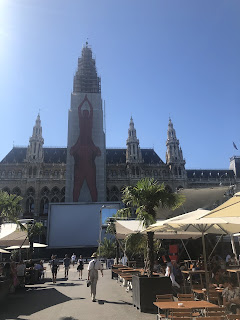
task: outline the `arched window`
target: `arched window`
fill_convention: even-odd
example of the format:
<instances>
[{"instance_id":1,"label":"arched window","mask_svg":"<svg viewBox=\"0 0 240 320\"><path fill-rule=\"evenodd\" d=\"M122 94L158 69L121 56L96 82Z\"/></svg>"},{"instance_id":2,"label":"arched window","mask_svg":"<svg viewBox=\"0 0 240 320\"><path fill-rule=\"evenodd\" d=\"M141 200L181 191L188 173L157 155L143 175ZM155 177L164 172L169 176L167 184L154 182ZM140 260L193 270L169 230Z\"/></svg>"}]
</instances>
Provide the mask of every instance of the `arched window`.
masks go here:
<instances>
[{"instance_id":1,"label":"arched window","mask_svg":"<svg viewBox=\"0 0 240 320\"><path fill-rule=\"evenodd\" d=\"M6 193L10 194L10 189L8 187L4 187L2 190L4 192L8 192Z\"/></svg>"},{"instance_id":2,"label":"arched window","mask_svg":"<svg viewBox=\"0 0 240 320\"><path fill-rule=\"evenodd\" d=\"M140 172L138 167L136 167L136 175L140 176L139 175Z\"/></svg>"},{"instance_id":3,"label":"arched window","mask_svg":"<svg viewBox=\"0 0 240 320\"><path fill-rule=\"evenodd\" d=\"M61 195L64 196L65 196L65 188L64 186L61 190Z\"/></svg>"},{"instance_id":4,"label":"arched window","mask_svg":"<svg viewBox=\"0 0 240 320\"><path fill-rule=\"evenodd\" d=\"M51 203L58 203L59 201L58 197L56 196L55 196L51 199Z\"/></svg>"},{"instance_id":5,"label":"arched window","mask_svg":"<svg viewBox=\"0 0 240 320\"><path fill-rule=\"evenodd\" d=\"M65 197L66 196L62 197L60 202L63 202L61 203L65 202Z\"/></svg>"},{"instance_id":6,"label":"arched window","mask_svg":"<svg viewBox=\"0 0 240 320\"><path fill-rule=\"evenodd\" d=\"M47 213L48 215L49 201L47 197L43 197L41 200L40 205L40 214L46 215Z\"/></svg>"},{"instance_id":7,"label":"arched window","mask_svg":"<svg viewBox=\"0 0 240 320\"><path fill-rule=\"evenodd\" d=\"M22 176L22 171L18 171L18 178L21 178Z\"/></svg>"},{"instance_id":8,"label":"arched window","mask_svg":"<svg viewBox=\"0 0 240 320\"><path fill-rule=\"evenodd\" d=\"M30 167L29 170L29 177L33 176L32 175L32 167Z\"/></svg>"},{"instance_id":9,"label":"arched window","mask_svg":"<svg viewBox=\"0 0 240 320\"><path fill-rule=\"evenodd\" d=\"M4 178L6 174L5 170L3 170L2 175L3 179Z\"/></svg>"},{"instance_id":10,"label":"arched window","mask_svg":"<svg viewBox=\"0 0 240 320\"><path fill-rule=\"evenodd\" d=\"M21 191L19 187L15 187L12 191L12 194L14 194L18 196L21 195Z\"/></svg>"},{"instance_id":11,"label":"arched window","mask_svg":"<svg viewBox=\"0 0 240 320\"><path fill-rule=\"evenodd\" d=\"M54 186L56 187L52 188L51 193L53 195L60 195L60 191L58 187Z\"/></svg>"},{"instance_id":12,"label":"arched window","mask_svg":"<svg viewBox=\"0 0 240 320\"><path fill-rule=\"evenodd\" d=\"M42 188L41 193L42 196L48 196L50 192L49 188L45 186L46 187Z\"/></svg>"},{"instance_id":13,"label":"arched window","mask_svg":"<svg viewBox=\"0 0 240 320\"><path fill-rule=\"evenodd\" d=\"M26 196L34 196L35 194L35 189L33 187L29 187L27 190L26 194L28 195Z\"/></svg>"},{"instance_id":14,"label":"arched window","mask_svg":"<svg viewBox=\"0 0 240 320\"><path fill-rule=\"evenodd\" d=\"M135 168L132 168L132 175L135 175Z\"/></svg>"},{"instance_id":15,"label":"arched window","mask_svg":"<svg viewBox=\"0 0 240 320\"><path fill-rule=\"evenodd\" d=\"M179 174L181 177L182 173L181 168L179 166Z\"/></svg>"},{"instance_id":16,"label":"arched window","mask_svg":"<svg viewBox=\"0 0 240 320\"><path fill-rule=\"evenodd\" d=\"M114 193L118 193L119 191L117 187L115 186L114 185L111 189L111 192Z\"/></svg>"},{"instance_id":17,"label":"arched window","mask_svg":"<svg viewBox=\"0 0 240 320\"><path fill-rule=\"evenodd\" d=\"M111 201L119 201L118 197L115 195L114 194L111 198Z\"/></svg>"},{"instance_id":18,"label":"arched window","mask_svg":"<svg viewBox=\"0 0 240 320\"><path fill-rule=\"evenodd\" d=\"M174 169L174 174L177 175L178 175L178 172L176 166Z\"/></svg>"},{"instance_id":19,"label":"arched window","mask_svg":"<svg viewBox=\"0 0 240 320\"><path fill-rule=\"evenodd\" d=\"M30 198L27 198L26 205L26 212L32 214L34 213L34 199L32 197L28 197Z\"/></svg>"},{"instance_id":20,"label":"arched window","mask_svg":"<svg viewBox=\"0 0 240 320\"><path fill-rule=\"evenodd\" d=\"M10 171L8 171L8 178L11 178L12 176L12 172Z\"/></svg>"},{"instance_id":21,"label":"arched window","mask_svg":"<svg viewBox=\"0 0 240 320\"><path fill-rule=\"evenodd\" d=\"M35 177L37 173L37 169L38 168L34 167L33 172L33 176Z\"/></svg>"}]
</instances>

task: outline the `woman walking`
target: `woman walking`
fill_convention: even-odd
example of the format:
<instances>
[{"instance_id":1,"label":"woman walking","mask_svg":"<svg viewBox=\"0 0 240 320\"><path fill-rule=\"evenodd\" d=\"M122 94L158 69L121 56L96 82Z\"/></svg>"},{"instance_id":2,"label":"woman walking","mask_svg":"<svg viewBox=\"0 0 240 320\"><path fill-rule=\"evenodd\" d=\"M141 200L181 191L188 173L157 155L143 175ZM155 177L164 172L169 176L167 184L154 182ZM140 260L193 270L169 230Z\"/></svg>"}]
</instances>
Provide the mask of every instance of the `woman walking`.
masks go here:
<instances>
[{"instance_id":1,"label":"woman walking","mask_svg":"<svg viewBox=\"0 0 240 320\"><path fill-rule=\"evenodd\" d=\"M78 260L78 265L77 270L79 273L79 280L81 278L82 280L82 273L84 266L84 262L82 258L82 256L81 254Z\"/></svg>"}]
</instances>

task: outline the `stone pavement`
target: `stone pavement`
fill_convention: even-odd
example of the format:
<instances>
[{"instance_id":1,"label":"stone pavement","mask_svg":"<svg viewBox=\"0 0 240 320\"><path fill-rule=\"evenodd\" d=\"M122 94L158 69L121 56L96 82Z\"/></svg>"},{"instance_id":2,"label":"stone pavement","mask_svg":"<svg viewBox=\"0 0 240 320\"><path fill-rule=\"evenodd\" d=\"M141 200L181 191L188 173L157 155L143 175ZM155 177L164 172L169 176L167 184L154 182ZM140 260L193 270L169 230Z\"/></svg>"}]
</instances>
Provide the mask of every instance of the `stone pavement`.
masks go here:
<instances>
[{"instance_id":1,"label":"stone pavement","mask_svg":"<svg viewBox=\"0 0 240 320\"><path fill-rule=\"evenodd\" d=\"M102 278L99 271L99 280L97 286L97 302L91 302L90 289L86 287L87 269L87 264L83 272L83 280L78 280L78 274L76 270L76 266L71 268L69 272L69 279L65 281L63 267L61 266L58 275L57 283L53 284L49 279L51 275L50 267L47 265L45 283L32 285L27 286L27 290L24 292L19 291L14 294L10 294L6 300L0 306L0 320L10 320L14 319L25 320L94 320L98 319L109 320L107 319L116 320L130 319L133 320L156 320L156 315L139 312L132 304L131 292L127 293L123 287L115 280L111 280L111 270L104 270L104 277Z\"/></svg>"}]
</instances>

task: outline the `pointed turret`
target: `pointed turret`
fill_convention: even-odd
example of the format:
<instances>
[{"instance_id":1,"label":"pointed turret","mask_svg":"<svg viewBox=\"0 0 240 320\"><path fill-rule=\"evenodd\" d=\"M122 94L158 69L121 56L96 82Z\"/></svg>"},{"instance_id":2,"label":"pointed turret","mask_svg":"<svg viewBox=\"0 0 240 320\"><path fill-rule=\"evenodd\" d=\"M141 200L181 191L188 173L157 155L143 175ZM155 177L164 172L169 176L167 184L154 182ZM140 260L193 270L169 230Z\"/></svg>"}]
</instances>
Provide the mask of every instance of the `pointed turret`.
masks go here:
<instances>
[{"instance_id":1,"label":"pointed turret","mask_svg":"<svg viewBox=\"0 0 240 320\"><path fill-rule=\"evenodd\" d=\"M129 163L137 163L142 162L142 156L139 144L139 138L138 140L136 134L136 130L134 127L134 123L132 118L131 116L128 132L128 138L126 142L127 146L126 157L126 162Z\"/></svg>"},{"instance_id":2,"label":"pointed turret","mask_svg":"<svg viewBox=\"0 0 240 320\"><path fill-rule=\"evenodd\" d=\"M27 151L26 157L26 161L31 162L43 162L43 148L44 140L42 136L42 129L41 124L40 115L38 114L35 125L33 128L33 133L29 140L29 145Z\"/></svg>"},{"instance_id":3,"label":"pointed turret","mask_svg":"<svg viewBox=\"0 0 240 320\"><path fill-rule=\"evenodd\" d=\"M74 77L73 89L73 93L100 93L101 91L101 81L100 77L98 77L95 63L95 59L92 58L92 51L90 47L88 46L88 42L85 43L87 44L83 47L82 52L82 56L78 58L78 69Z\"/></svg>"},{"instance_id":4,"label":"pointed turret","mask_svg":"<svg viewBox=\"0 0 240 320\"><path fill-rule=\"evenodd\" d=\"M167 135L167 140L166 144L167 148L166 157L166 162L173 174L174 175L180 177L184 177L186 173L185 170L185 160L183 159L183 155L181 147L179 147L179 141L176 136L176 132L174 128L173 129L173 124L171 120L171 118L169 118L168 128Z\"/></svg>"}]
</instances>

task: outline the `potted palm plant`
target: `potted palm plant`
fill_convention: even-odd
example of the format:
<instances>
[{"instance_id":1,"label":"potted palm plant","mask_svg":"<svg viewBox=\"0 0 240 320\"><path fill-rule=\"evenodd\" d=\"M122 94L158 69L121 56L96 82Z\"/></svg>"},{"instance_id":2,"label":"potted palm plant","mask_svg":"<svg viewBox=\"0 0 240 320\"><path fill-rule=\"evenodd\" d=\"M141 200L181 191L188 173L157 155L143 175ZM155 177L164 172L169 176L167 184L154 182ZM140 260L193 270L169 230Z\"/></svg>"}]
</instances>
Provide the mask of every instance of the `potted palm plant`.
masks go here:
<instances>
[{"instance_id":1,"label":"potted palm plant","mask_svg":"<svg viewBox=\"0 0 240 320\"><path fill-rule=\"evenodd\" d=\"M122 191L122 200L126 207L118 211L118 215L127 217L131 216L134 209L136 214L136 218L142 221L145 228L156 222L156 208L166 208L175 209L181 205L184 201L184 199L181 195L171 192L164 184L160 184L153 179L146 178L137 182L136 186L126 186ZM153 304L157 294L171 293L171 283L168 277L153 277L154 251L154 232L152 232L147 232L147 247L146 262L147 276L133 276L132 284L133 286L133 304L143 312L157 312L157 308Z\"/></svg>"}]
</instances>

